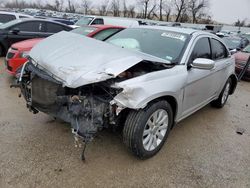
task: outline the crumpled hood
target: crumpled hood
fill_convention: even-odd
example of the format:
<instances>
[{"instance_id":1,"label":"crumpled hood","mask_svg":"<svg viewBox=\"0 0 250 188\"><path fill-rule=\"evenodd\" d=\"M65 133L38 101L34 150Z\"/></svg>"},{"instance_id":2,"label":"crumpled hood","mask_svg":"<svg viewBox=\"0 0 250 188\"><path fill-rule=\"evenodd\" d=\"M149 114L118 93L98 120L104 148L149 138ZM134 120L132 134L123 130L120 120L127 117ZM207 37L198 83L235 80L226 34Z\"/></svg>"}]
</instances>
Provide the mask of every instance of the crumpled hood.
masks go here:
<instances>
[{"instance_id":1,"label":"crumpled hood","mask_svg":"<svg viewBox=\"0 0 250 188\"><path fill-rule=\"evenodd\" d=\"M63 80L64 85L71 88L76 88L88 84L103 81L115 77L127 69L144 60L155 62L170 63L163 59L159 58L139 52L121 48L110 44L70 32L63 31L45 39L37 44L30 52L30 57L41 67L61 81Z\"/></svg>"}]
</instances>

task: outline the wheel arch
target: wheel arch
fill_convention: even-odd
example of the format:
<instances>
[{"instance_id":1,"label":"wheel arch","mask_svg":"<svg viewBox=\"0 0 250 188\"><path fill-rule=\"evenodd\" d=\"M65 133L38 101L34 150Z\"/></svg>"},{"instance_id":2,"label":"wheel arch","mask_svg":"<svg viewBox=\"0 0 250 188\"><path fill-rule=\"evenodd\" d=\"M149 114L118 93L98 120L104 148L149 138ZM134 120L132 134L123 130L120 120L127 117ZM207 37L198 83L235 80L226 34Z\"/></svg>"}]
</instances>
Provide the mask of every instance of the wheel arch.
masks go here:
<instances>
[{"instance_id":1,"label":"wheel arch","mask_svg":"<svg viewBox=\"0 0 250 188\"><path fill-rule=\"evenodd\" d=\"M158 101L164 100L167 101L170 105L172 109L173 113L173 122L174 120L172 127L171 127L172 129L175 124L175 120L178 112L178 103L175 97L174 97L170 95L165 95L167 96L162 96L154 99L147 103L149 104L146 105L157 102Z\"/></svg>"}]
</instances>

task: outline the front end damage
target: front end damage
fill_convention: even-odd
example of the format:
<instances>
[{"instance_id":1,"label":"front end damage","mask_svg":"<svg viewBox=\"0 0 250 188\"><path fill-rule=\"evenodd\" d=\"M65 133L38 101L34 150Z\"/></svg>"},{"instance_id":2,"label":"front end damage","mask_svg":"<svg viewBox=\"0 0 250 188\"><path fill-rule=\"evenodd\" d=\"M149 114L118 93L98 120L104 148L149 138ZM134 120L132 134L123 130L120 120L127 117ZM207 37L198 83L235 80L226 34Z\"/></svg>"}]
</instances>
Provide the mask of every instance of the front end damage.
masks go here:
<instances>
[{"instance_id":1,"label":"front end damage","mask_svg":"<svg viewBox=\"0 0 250 188\"><path fill-rule=\"evenodd\" d=\"M115 127L121 125L126 117L128 110L143 108L146 103L138 106L138 102L141 102L140 98L145 99L150 98L155 92L162 93L157 90L148 91L151 87L143 83L147 82L152 84L157 88L161 88L157 79L166 78L165 70L174 67L169 61L146 54L125 49L109 44L75 34L65 32L61 32L45 39L34 47L29 54L28 61L22 68L16 83L12 87L20 87L22 94L27 102L27 107L34 113L43 112L51 116L62 120L71 124L72 130L77 146L81 140L86 143L92 140L94 136L99 130L109 127ZM129 84L124 82L134 82Z\"/></svg>"},{"instance_id":2,"label":"front end damage","mask_svg":"<svg viewBox=\"0 0 250 188\"><path fill-rule=\"evenodd\" d=\"M124 89L115 86L115 83L119 83L125 80L133 78L154 71L169 68L160 64L157 66L149 62L144 65L138 64L132 67L115 78L111 78L101 82L84 85L76 88L70 88L64 85L63 81L46 71L37 64L32 63L32 59L30 59L28 63L25 64L20 74L20 78L17 80L17 84L12 86L20 87L22 95L23 95L27 103L27 108L35 114L40 111L62 120L71 124L72 132L74 136L76 146L82 146L81 141L85 142L84 147L90 141L91 141L96 133L104 128L115 127L119 125L121 121L126 115L126 107L114 102L114 98L121 93ZM84 159L84 152L82 155L82 159Z\"/></svg>"},{"instance_id":3,"label":"front end damage","mask_svg":"<svg viewBox=\"0 0 250 188\"><path fill-rule=\"evenodd\" d=\"M119 89L111 88L110 85L115 82L112 79L107 81L88 85L72 89L73 88L63 87L63 83L57 80L47 73L30 62L26 64L17 85L19 87L27 103L27 107L34 113L43 112L52 116L63 120L71 124L73 134L85 142L89 142L97 131L111 124L113 125L117 124L118 118L116 114L116 104L110 105L110 101L122 90Z\"/></svg>"}]
</instances>

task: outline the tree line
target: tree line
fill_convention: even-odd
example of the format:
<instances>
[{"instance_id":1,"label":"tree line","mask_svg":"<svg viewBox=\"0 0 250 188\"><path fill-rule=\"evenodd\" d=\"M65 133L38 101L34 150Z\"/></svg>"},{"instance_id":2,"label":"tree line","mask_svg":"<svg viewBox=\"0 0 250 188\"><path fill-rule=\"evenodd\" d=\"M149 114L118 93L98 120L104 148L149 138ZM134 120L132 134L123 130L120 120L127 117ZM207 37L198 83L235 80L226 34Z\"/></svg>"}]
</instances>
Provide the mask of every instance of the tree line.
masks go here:
<instances>
[{"instance_id":1,"label":"tree line","mask_svg":"<svg viewBox=\"0 0 250 188\"><path fill-rule=\"evenodd\" d=\"M250 24L248 24L246 23L246 19L242 20L238 19L234 24L234 26L239 27L250 27Z\"/></svg>"},{"instance_id":2,"label":"tree line","mask_svg":"<svg viewBox=\"0 0 250 188\"><path fill-rule=\"evenodd\" d=\"M92 14L105 16L126 17L136 18L149 19L164 21L186 22L199 23L211 23L211 18L209 15L209 0L137 0L133 1L123 0L102 0L97 2L89 0L73 1L75 0L59 0L49 1L45 2L41 0L32 1L18 0L1 0L5 8L20 8L18 9L31 8L44 9L56 11L62 11L74 13Z\"/></svg>"}]
</instances>

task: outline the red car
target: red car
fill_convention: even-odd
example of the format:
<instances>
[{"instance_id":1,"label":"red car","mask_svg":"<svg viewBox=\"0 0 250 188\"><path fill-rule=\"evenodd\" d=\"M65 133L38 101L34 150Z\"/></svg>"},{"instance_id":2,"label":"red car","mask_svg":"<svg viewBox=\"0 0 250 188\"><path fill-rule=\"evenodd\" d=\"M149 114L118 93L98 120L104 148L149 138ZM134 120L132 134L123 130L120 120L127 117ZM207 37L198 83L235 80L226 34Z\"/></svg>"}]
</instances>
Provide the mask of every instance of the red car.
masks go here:
<instances>
[{"instance_id":1,"label":"red car","mask_svg":"<svg viewBox=\"0 0 250 188\"><path fill-rule=\"evenodd\" d=\"M25 57L33 47L34 46L42 40L44 39L42 38L38 38L34 39L31 39L20 42L14 44L10 47L6 56L6 64L7 72L10 74L15 76L16 74L17 69L24 64L27 60ZM117 26L101 25L94 25L90 26L80 27L69 32L71 32L75 33L94 38L98 40L104 40L109 37L124 29L124 27Z\"/></svg>"},{"instance_id":2,"label":"red car","mask_svg":"<svg viewBox=\"0 0 250 188\"><path fill-rule=\"evenodd\" d=\"M246 47L241 51L235 54L234 53L236 64L235 70L237 74L239 74L245 66L246 62L247 62L250 56L250 45L249 45ZM243 76L243 79L250 81L250 65Z\"/></svg>"}]
</instances>

